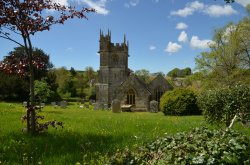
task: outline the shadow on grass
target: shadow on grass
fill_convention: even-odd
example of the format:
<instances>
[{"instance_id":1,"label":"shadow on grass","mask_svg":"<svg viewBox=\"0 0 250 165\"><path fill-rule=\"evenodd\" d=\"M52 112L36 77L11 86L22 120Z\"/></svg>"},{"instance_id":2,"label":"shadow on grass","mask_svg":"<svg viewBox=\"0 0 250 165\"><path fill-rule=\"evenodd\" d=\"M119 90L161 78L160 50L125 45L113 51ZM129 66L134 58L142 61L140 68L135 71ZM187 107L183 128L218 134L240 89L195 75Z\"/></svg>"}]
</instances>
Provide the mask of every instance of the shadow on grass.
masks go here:
<instances>
[{"instance_id":1,"label":"shadow on grass","mask_svg":"<svg viewBox=\"0 0 250 165\"><path fill-rule=\"evenodd\" d=\"M88 133L86 134L82 134L71 132L67 132L63 131L61 132L51 133L47 133L37 136L32 136L24 134L17 133L13 133L5 137L0 137L2 144L0 144L0 161L7 164L28 164L36 164L41 161L44 164L73 164L77 162L90 161L94 159L99 159L100 156L109 156L115 153L117 149L123 146L123 143L126 138L132 138L128 135L104 135Z\"/></svg>"}]
</instances>

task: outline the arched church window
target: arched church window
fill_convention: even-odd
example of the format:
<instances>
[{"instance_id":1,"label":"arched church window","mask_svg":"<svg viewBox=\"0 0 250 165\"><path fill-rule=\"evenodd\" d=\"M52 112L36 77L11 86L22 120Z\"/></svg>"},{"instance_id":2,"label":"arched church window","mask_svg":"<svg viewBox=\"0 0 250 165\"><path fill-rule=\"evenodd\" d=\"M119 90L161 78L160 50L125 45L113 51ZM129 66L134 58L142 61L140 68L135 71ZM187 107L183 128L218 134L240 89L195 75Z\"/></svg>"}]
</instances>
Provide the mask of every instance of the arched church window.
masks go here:
<instances>
[{"instance_id":1,"label":"arched church window","mask_svg":"<svg viewBox=\"0 0 250 165\"><path fill-rule=\"evenodd\" d=\"M164 93L164 91L161 86L160 86L156 88L155 91L155 100L159 102L160 102L160 99L161 97Z\"/></svg>"},{"instance_id":2,"label":"arched church window","mask_svg":"<svg viewBox=\"0 0 250 165\"><path fill-rule=\"evenodd\" d=\"M134 105L135 105L135 91L133 89L129 89L131 90L128 90L127 95L127 104Z\"/></svg>"}]
</instances>

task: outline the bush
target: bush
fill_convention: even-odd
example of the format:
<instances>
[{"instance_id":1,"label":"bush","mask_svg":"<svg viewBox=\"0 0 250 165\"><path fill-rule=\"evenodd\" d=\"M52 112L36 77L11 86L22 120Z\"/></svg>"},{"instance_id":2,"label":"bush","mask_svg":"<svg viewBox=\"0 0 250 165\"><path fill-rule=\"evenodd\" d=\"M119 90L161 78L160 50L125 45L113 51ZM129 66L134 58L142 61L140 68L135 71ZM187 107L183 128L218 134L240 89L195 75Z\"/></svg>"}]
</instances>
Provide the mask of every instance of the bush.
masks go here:
<instances>
[{"instance_id":1,"label":"bush","mask_svg":"<svg viewBox=\"0 0 250 165\"><path fill-rule=\"evenodd\" d=\"M250 106L250 86L237 84L237 85L225 88L214 90L205 91L205 92L201 94L198 98L198 104L204 115L207 122L214 124L215 123L224 123L228 126L229 126L231 121L234 117L237 114L242 120L244 122L249 120Z\"/></svg>"},{"instance_id":2,"label":"bush","mask_svg":"<svg viewBox=\"0 0 250 165\"><path fill-rule=\"evenodd\" d=\"M178 133L173 136L167 136L157 140L154 142L143 146L131 151L127 149L124 151L118 151L110 160L109 164L165 164L235 164L233 165L242 164L250 164L250 144L249 139L245 136L238 133L234 131L230 131L226 132L221 130L211 130L201 127L203 128L196 128L189 132L185 133Z\"/></svg>"},{"instance_id":3,"label":"bush","mask_svg":"<svg viewBox=\"0 0 250 165\"><path fill-rule=\"evenodd\" d=\"M161 97L160 104L160 105L161 112L162 110L165 115L197 115L201 114L201 112L198 107L196 103L196 95L192 90L188 89L183 89L179 88L181 89L175 89L172 91L167 92Z\"/></svg>"}]
</instances>

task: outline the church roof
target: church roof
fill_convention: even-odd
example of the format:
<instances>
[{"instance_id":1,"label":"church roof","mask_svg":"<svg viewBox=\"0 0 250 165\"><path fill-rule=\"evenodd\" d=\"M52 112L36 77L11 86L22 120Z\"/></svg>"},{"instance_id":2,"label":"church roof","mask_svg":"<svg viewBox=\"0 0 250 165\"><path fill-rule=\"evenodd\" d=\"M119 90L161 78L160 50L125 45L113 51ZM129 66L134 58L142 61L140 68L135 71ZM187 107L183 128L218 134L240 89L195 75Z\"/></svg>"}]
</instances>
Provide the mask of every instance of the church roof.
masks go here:
<instances>
[{"instance_id":1,"label":"church roof","mask_svg":"<svg viewBox=\"0 0 250 165\"><path fill-rule=\"evenodd\" d=\"M160 85L165 86L166 89L172 89L173 88L171 84L160 74L159 74L149 83L148 87L149 85L149 88L154 88L159 85L162 84Z\"/></svg>"},{"instance_id":2,"label":"church roof","mask_svg":"<svg viewBox=\"0 0 250 165\"><path fill-rule=\"evenodd\" d=\"M147 84L136 75L134 74L130 74L128 78L123 82L122 81L121 86L125 86L127 84L131 84L131 86L133 81L134 83L132 84L136 85L140 85L138 86L142 88L140 89L144 89L148 94L152 94L151 93L149 89ZM138 87L134 86L135 89Z\"/></svg>"}]
</instances>

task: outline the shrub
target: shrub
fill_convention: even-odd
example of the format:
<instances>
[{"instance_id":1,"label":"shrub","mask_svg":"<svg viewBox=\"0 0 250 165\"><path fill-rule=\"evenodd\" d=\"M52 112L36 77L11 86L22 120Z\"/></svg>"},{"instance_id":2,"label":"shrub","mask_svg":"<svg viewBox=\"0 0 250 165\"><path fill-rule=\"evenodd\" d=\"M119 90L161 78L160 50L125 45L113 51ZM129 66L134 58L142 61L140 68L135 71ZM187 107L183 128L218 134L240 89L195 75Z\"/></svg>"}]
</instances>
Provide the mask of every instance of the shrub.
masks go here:
<instances>
[{"instance_id":1,"label":"shrub","mask_svg":"<svg viewBox=\"0 0 250 165\"><path fill-rule=\"evenodd\" d=\"M227 132L220 130L210 130L206 128L202 127L203 128L196 128L189 132L183 133L178 133L173 136L167 136L157 140L152 143L147 144L132 151L127 149L124 151L118 151L110 160L109 164L176 164L236 164L250 164L250 144L249 139L245 136L241 134L231 130Z\"/></svg>"},{"instance_id":2,"label":"shrub","mask_svg":"<svg viewBox=\"0 0 250 165\"><path fill-rule=\"evenodd\" d=\"M229 127L231 120L235 117L233 116L237 115L241 118L243 122L249 120L250 106L250 86L237 84L237 85L225 88L213 90L206 91L199 96L198 99L198 104L204 115L207 122L214 124L215 123L225 123Z\"/></svg>"},{"instance_id":3,"label":"shrub","mask_svg":"<svg viewBox=\"0 0 250 165\"><path fill-rule=\"evenodd\" d=\"M181 89L174 89L173 91L169 91L164 94L161 98L160 103L160 108L162 112L166 115L196 115L201 114L201 112L198 107L196 103L196 95L192 90L188 89L184 89L180 88Z\"/></svg>"}]
</instances>

